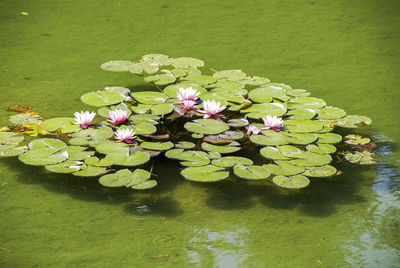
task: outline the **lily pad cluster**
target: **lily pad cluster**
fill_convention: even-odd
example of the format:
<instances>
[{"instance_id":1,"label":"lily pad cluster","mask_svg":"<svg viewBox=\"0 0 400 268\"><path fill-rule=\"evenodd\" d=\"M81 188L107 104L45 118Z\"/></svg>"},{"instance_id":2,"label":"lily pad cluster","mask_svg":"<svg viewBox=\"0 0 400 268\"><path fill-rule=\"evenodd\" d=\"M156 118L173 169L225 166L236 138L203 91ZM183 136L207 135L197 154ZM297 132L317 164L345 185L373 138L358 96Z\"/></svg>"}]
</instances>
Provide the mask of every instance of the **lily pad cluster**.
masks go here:
<instances>
[{"instance_id":1,"label":"lily pad cluster","mask_svg":"<svg viewBox=\"0 0 400 268\"><path fill-rule=\"evenodd\" d=\"M127 72L141 77L155 86L153 91L139 91L117 86L107 87L81 95L81 101L92 107L92 112L75 113L75 117L60 117L42 120L39 115L21 112L9 118L14 125L0 132L0 157L16 156L27 165L43 166L51 172L66 173L83 177L99 177L99 182L106 187L127 187L138 190L154 188L158 182L152 178L153 159L161 155L178 161L182 167L180 173L186 180L198 182L216 182L235 176L240 179L255 181L266 180L280 187L291 189L305 188L313 179L337 175L337 170L332 164L338 154L343 154L350 163L373 164L373 153L365 151L347 152L338 151L344 143L352 145L365 145L371 140L355 135L348 135L343 142L341 134L335 133L338 128L354 128L372 123L367 116L349 115L342 109L328 105L324 100L312 96L307 90L293 88L286 84L271 82L268 78L249 75L240 70L228 70L214 71L211 75L202 73L200 69L205 64L202 60L190 57L173 58L163 54L149 54L143 56L137 61L118 60L106 62L100 66L104 70L114 72ZM32 136L16 126L26 124L36 126L36 134L42 136L38 139L26 138L22 135ZM251 157L254 152L263 157Z\"/></svg>"}]
</instances>

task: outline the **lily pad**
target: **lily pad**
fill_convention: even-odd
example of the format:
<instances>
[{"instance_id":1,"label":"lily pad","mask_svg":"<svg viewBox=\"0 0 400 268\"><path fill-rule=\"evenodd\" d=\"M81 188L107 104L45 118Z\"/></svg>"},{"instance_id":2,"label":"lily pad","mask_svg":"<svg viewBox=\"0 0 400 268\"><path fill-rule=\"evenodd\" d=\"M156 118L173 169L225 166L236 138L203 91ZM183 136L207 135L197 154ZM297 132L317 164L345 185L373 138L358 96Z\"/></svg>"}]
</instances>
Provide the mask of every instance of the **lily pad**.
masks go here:
<instances>
[{"instance_id":1,"label":"lily pad","mask_svg":"<svg viewBox=\"0 0 400 268\"><path fill-rule=\"evenodd\" d=\"M249 76L239 81L246 84L247 85L253 86L257 86L267 84L271 81L268 78L256 76Z\"/></svg>"},{"instance_id":2,"label":"lily pad","mask_svg":"<svg viewBox=\"0 0 400 268\"><path fill-rule=\"evenodd\" d=\"M133 64L133 62L124 60L117 60L113 61L110 61L102 64L101 67L102 70L114 72L126 72L128 71L131 64Z\"/></svg>"},{"instance_id":3,"label":"lily pad","mask_svg":"<svg viewBox=\"0 0 400 268\"><path fill-rule=\"evenodd\" d=\"M273 178L272 181L274 184L280 187L290 189L299 189L304 188L308 186L310 182L308 178L304 176L301 175L287 176L278 175Z\"/></svg>"},{"instance_id":4,"label":"lily pad","mask_svg":"<svg viewBox=\"0 0 400 268\"><path fill-rule=\"evenodd\" d=\"M282 125L290 132L307 133L312 132L316 132L322 129L324 125L322 122L313 120L285 120L287 121L283 121Z\"/></svg>"},{"instance_id":5,"label":"lily pad","mask_svg":"<svg viewBox=\"0 0 400 268\"><path fill-rule=\"evenodd\" d=\"M318 143L333 144L339 143L342 139L342 136L338 134L334 133L324 133L320 134L316 134L318 137Z\"/></svg>"},{"instance_id":6,"label":"lily pad","mask_svg":"<svg viewBox=\"0 0 400 268\"><path fill-rule=\"evenodd\" d=\"M185 160L180 162L183 166L204 166L209 164L210 163L210 159L204 156L192 155L194 156L188 156L180 159Z\"/></svg>"},{"instance_id":7,"label":"lily pad","mask_svg":"<svg viewBox=\"0 0 400 268\"><path fill-rule=\"evenodd\" d=\"M8 146L0 145L0 158L3 157L13 157L18 156L26 152L27 151L27 147L26 146L16 147L12 146Z\"/></svg>"},{"instance_id":8,"label":"lily pad","mask_svg":"<svg viewBox=\"0 0 400 268\"><path fill-rule=\"evenodd\" d=\"M75 124L72 124L76 122L74 118L64 117L60 117L58 118L54 118L46 120L40 125L41 128L47 131L52 132L58 130L65 134L68 133L73 133L78 131L81 130L80 126Z\"/></svg>"},{"instance_id":9,"label":"lily pad","mask_svg":"<svg viewBox=\"0 0 400 268\"><path fill-rule=\"evenodd\" d=\"M181 173L184 178L191 181L202 182L213 182L220 181L225 179L229 176L229 172L225 171L224 168L218 167L211 165L206 165L208 166L194 167L188 167L182 170Z\"/></svg>"},{"instance_id":10,"label":"lily pad","mask_svg":"<svg viewBox=\"0 0 400 268\"><path fill-rule=\"evenodd\" d=\"M140 145L142 148L150 150L156 150L163 151L171 149L174 145L173 143L168 141L169 142L142 142Z\"/></svg>"},{"instance_id":11,"label":"lily pad","mask_svg":"<svg viewBox=\"0 0 400 268\"><path fill-rule=\"evenodd\" d=\"M124 101L125 97L119 93L115 92L105 91L97 91L95 92L90 92L85 94L81 96L81 101L89 105L98 107L111 105L119 103L123 101Z\"/></svg>"},{"instance_id":12,"label":"lily pad","mask_svg":"<svg viewBox=\"0 0 400 268\"><path fill-rule=\"evenodd\" d=\"M363 138L362 136L358 135L346 135L345 138L346 138L345 143L353 145L362 145L367 144L371 141L370 140L369 138Z\"/></svg>"},{"instance_id":13,"label":"lily pad","mask_svg":"<svg viewBox=\"0 0 400 268\"><path fill-rule=\"evenodd\" d=\"M285 138L289 143L303 145L309 144L313 142L319 138L314 134L310 133L289 133L287 134L286 134Z\"/></svg>"},{"instance_id":14,"label":"lily pad","mask_svg":"<svg viewBox=\"0 0 400 268\"><path fill-rule=\"evenodd\" d=\"M264 157L268 159L277 160L286 160L291 159L291 158L284 155L275 147L269 146L265 147L264 147L260 150L260 154Z\"/></svg>"},{"instance_id":15,"label":"lily pad","mask_svg":"<svg viewBox=\"0 0 400 268\"><path fill-rule=\"evenodd\" d=\"M250 118L257 119L264 117L268 115L273 116L281 116L285 114L287 110L285 106L279 103L263 103L261 104L255 104L247 108L240 111L244 113L248 113L246 116Z\"/></svg>"},{"instance_id":16,"label":"lily pad","mask_svg":"<svg viewBox=\"0 0 400 268\"><path fill-rule=\"evenodd\" d=\"M297 109L293 110L289 110L286 115L290 115L289 119L300 120L305 120L314 118L314 117L316 114L316 110L312 109Z\"/></svg>"},{"instance_id":17,"label":"lily pad","mask_svg":"<svg viewBox=\"0 0 400 268\"><path fill-rule=\"evenodd\" d=\"M62 141L57 139L49 138L43 138L39 139L36 139L32 141L28 144L28 148L31 150L42 149L44 148L49 149L55 149L60 150L66 147L67 145Z\"/></svg>"},{"instance_id":18,"label":"lily pad","mask_svg":"<svg viewBox=\"0 0 400 268\"><path fill-rule=\"evenodd\" d=\"M161 86L170 84L174 82L175 82L176 78L174 75L170 74L162 74L158 75L155 75L146 77L144 80L144 81L149 82L151 82L157 85L161 85Z\"/></svg>"},{"instance_id":19,"label":"lily pad","mask_svg":"<svg viewBox=\"0 0 400 268\"><path fill-rule=\"evenodd\" d=\"M39 124L40 120L40 116L36 114L34 115L33 115L29 113L20 113L10 116L9 121L14 124L18 125L33 124Z\"/></svg>"},{"instance_id":20,"label":"lily pad","mask_svg":"<svg viewBox=\"0 0 400 268\"><path fill-rule=\"evenodd\" d=\"M43 166L57 164L64 161L68 159L68 153L64 151L65 152L59 152L59 149L55 148L39 148L41 149L30 150L22 154L18 157L20 161L28 165Z\"/></svg>"},{"instance_id":21,"label":"lily pad","mask_svg":"<svg viewBox=\"0 0 400 268\"><path fill-rule=\"evenodd\" d=\"M315 144L309 144L311 145L307 145L306 148L308 151L323 154L330 154L336 152L336 147L330 144L319 144L313 145Z\"/></svg>"},{"instance_id":22,"label":"lily pad","mask_svg":"<svg viewBox=\"0 0 400 268\"><path fill-rule=\"evenodd\" d=\"M112 187L121 187L127 185L133 177L132 172L127 169L122 169L115 172L117 173L111 174L107 174L100 177L99 181L103 186Z\"/></svg>"},{"instance_id":23,"label":"lily pad","mask_svg":"<svg viewBox=\"0 0 400 268\"><path fill-rule=\"evenodd\" d=\"M141 122L132 126L131 127L137 135L146 135L155 133L157 130L157 129L153 124L145 122Z\"/></svg>"},{"instance_id":24,"label":"lily pad","mask_svg":"<svg viewBox=\"0 0 400 268\"><path fill-rule=\"evenodd\" d=\"M128 67L128 71L134 74L141 75L142 75L142 74L144 70L144 65L141 63L133 63Z\"/></svg>"},{"instance_id":25,"label":"lily pad","mask_svg":"<svg viewBox=\"0 0 400 268\"><path fill-rule=\"evenodd\" d=\"M17 133L9 132L0 132L0 144L9 146L12 145L16 146L21 142L24 140L24 136L18 135Z\"/></svg>"},{"instance_id":26,"label":"lily pad","mask_svg":"<svg viewBox=\"0 0 400 268\"><path fill-rule=\"evenodd\" d=\"M93 177L101 175L105 172L106 169L103 167L99 167L84 165L86 166L81 166L81 168L79 171L72 173L73 175L83 177Z\"/></svg>"},{"instance_id":27,"label":"lily pad","mask_svg":"<svg viewBox=\"0 0 400 268\"><path fill-rule=\"evenodd\" d=\"M244 118L239 118L241 119L231 119L227 121L229 122L227 122L229 126L236 127L243 127L248 125L249 124L248 120Z\"/></svg>"},{"instance_id":28,"label":"lily pad","mask_svg":"<svg viewBox=\"0 0 400 268\"><path fill-rule=\"evenodd\" d=\"M159 92L145 91L143 92L137 92L131 93L131 96L139 102L145 104L160 104L165 102L168 97L164 94Z\"/></svg>"},{"instance_id":29,"label":"lily pad","mask_svg":"<svg viewBox=\"0 0 400 268\"><path fill-rule=\"evenodd\" d=\"M203 94L207 92L207 90L200 86L195 84L185 83L181 83L179 84L175 84L167 86L163 91L167 96L174 98L176 98L177 93L180 88L185 89L194 89L201 94Z\"/></svg>"},{"instance_id":30,"label":"lily pad","mask_svg":"<svg viewBox=\"0 0 400 268\"><path fill-rule=\"evenodd\" d=\"M276 132L272 130L264 130L266 131L262 131L263 135L251 135L250 137L250 141L257 144L266 146L283 145L290 143L286 140L285 135L280 132Z\"/></svg>"},{"instance_id":31,"label":"lily pad","mask_svg":"<svg viewBox=\"0 0 400 268\"><path fill-rule=\"evenodd\" d=\"M229 126L224 122L220 120L208 119L198 119L191 122L189 122L185 123L184 128L191 132L203 134L218 134L223 132L229 129Z\"/></svg>"},{"instance_id":32,"label":"lily pad","mask_svg":"<svg viewBox=\"0 0 400 268\"><path fill-rule=\"evenodd\" d=\"M256 102L264 103L268 103L272 101L272 98L277 99L282 101L286 101L290 99L290 97L286 95L285 91L282 88L274 86L270 86L266 85L266 86L259 88L254 89L250 91L248 95L250 99Z\"/></svg>"},{"instance_id":33,"label":"lily pad","mask_svg":"<svg viewBox=\"0 0 400 268\"><path fill-rule=\"evenodd\" d=\"M174 61L175 60L171 57L167 55L161 54L146 54L141 57L140 60L145 62L148 61L149 61L160 66L162 66L171 65Z\"/></svg>"},{"instance_id":34,"label":"lily pad","mask_svg":"<svg viewBox=\"0 0 400 268\"><path fill-rule=\"evenodd\" d=\"M150 155L148 153L139 151L130 152L129 148L120 148L122 149L115 150L107 154L107 158L111 159L115 165L126 166L136 166L141 165L145 163L150 159Z\"/></svg>"},{"instance_id":35,"label":"lily pad","mask_svg":"<svg viewBox=\"0 0 400 268\"><path fill-rule=\"evenodd\" d=\"M291 109L318 109L322 108L326 106L326 102L324 100L312 97L295 97L293 100L292 98L288 104L288 107Z\"/></svg>"},{"instance_id":36,"label":"lily pad","mask_svg":"<svg viewBox=\"0 0 400 268\"><path fill-rule=\"evenodd\" d=\"M49 165L45 166L46 169L52 172L57 173L71 173L79 171L81 168L82 162L78 161L67 160L67 161L57 164L53 165Z\"/></svg>"},{"instance_id":37,"label":"lily pad","mask_svg":"<svg viewBox=\"0 0 400 268\"><path fill-rule=\"evenodd\" d=\"M288 96L305 97L306 97L310 95L310 92L306 91L308 90L300 89L290 89L288 90L287 88L286 93Z\"/></svg>"},{"instance_id":38,"label":"lily pad","mask_svg":"<svg viewBox=\"0 0 400 268\"><path fill-rule=\"evenodd\" d=\"M90 158L86 158L84 162L88 165L101 167L105 167L113 165L113 161L109 158L106 157L106 158L99 159L98 157L88 157Z\"/></svg>"},{"instance_id":39,"label":"lily pad","mask_svg":"<svg viewBox=\"0 0 400 268\"><path fill-rule=\"evenodd\" d=\"M375 163L374 158L373 160L374 154L372 153L367 151L359 152L358 151L353 153L349 152L345 154L345 159L351 163L355 164L366 165L373 164Z\"/></svg>"},{"instance_id":40,"label":"lily pad","mask_svg":"<svg viewBox=\"0 0 400 268\"><path fill-rule=\"evenodd\" d=\"M148 180L146 181L145 181L132 185L131 188L137 190L146 190L154 188L156 185L157 187L157 181L153 180Z\"/></svg>"},{"instance_id":41,"label":"lily pad","mask_svg":"<svg viewBox=\"0 0 400 268\"><path fill-rule=\"evenodd\" d=\"M307 167L303 173L302 174L309 177L328 177L336 174L337 171L335 167L328 165L324 165L326 166L312 167Z\"/></svg>"},{"instance_id":42,"label":"lily pad","mask_svg":"<svg viewBox=\"0 0 400 268\"><path fill-rule=\"evenodd\" d=\"M176 144L175 145L176 148L189 149L191 149L195 147L195 144L191 142L183 141L180 142Z\"/></svg>"},{"instance_id":43,"label":"lily pad","mask_svg":"<svg viewBox=\"0 0 400 268\"><path fill-rule=\"evenodd\" d=\"M178 58L175 58L172 64L175 68L189 68L194 67L192 68L202 67L204 66L204 62L202 60L190 57L182 57Z\"/></svg>"},{"instance_id":44,"label":"lily pad","mask_svg":"<svg viewBox=\"0 0 400 268\"><path fill-rule=\"evenodd\" d=\"M246 75L243 71L239 70L222 70L224 71L219 71L214 73L213 76L214 77L218 79L224 79L230 81L238 81L246 78Z\"/></svg>"},{"instance_id":45,"label":"lily pad","mask_svg":"<svg viewBox=\"0 0 400 268\"><path fill-rule=\"evenodd\" d=\"M348 128L354 128L358 127L359 124L370 125L372 121L369 117L356 115L348 115L336 121L336 125L341 127Z\"/></svg>"},{"instance_id":46,"label":"lily pad","mask_svg":"<svg viewBox=\"0 0 400 268\"><path fill-rule=\"evenodd\" d=\"M233 170L235 175L243 179L252 180L260 180L267 179L270 175L271 174L269 170L265 167L252 165L253 166L236 165Z\"/></svg>"},{"instance_id":47,"label":"lily pad","mask_svg":"<svg viewBox=\"0 0 400 268\"><path fill-rule=\"evenodd\" d=\"M117 142L106 140L102 141L104 142L100 142L95 145L95 150L100 153L103 154L107 154L113 151L117 150L121 150L129 146L128 144L121 142Z\"/></svg>"},{"instance_id":48,"label":"lily pad","mask_svg":"<svg viewBox=\"0 0 400 268\"><path fill-rule=\"evenodd\" d=\"M188 83L192 83L200 86L204 86L212 84L216 82L217 80L213 77L206 75L198 75L192 74L194 75L189 75L185 77L181 78L182 82L187 81Z\"/></svg>"},{"instance_id":49,"label":"lily pad","mask_svg":"<svg viewBox=\"0 0 400 268\"><path fill-rule=\"evenodd\" d=\"M223 154L227 153L231 153L239 151L242 148L238 146L240 144L233 142L232 143L225 145L216 145L205 142L204 141L201 145L202 149L208 151L217 152Z\"/></svg>"},{"instance_id":50,"label":"lily pad","mask_svg":"<svg viewBox=\"0 0 400 268\"><path fill-rule=\"evenodd\" d=\"M279 161L280 165L276 165L272 164L262 165L266 168L272 173L276 175L290 176L293 175L299 174L303 172L304 172L305 168L292 165L288 163L285 163L288 161Z\"/></svg>"},{"instance_id":51,"label":"lily pad","mask_svg":"<svg viewBox=\"0 0 400 268\"><path fill-rule=\"evenodd\" d=\"M346 117L346 112L343 110L339 108L330 106L327 106L318 111L318 119L339 119L344 117L345 115Z\"/></svg>"}]
</instances>

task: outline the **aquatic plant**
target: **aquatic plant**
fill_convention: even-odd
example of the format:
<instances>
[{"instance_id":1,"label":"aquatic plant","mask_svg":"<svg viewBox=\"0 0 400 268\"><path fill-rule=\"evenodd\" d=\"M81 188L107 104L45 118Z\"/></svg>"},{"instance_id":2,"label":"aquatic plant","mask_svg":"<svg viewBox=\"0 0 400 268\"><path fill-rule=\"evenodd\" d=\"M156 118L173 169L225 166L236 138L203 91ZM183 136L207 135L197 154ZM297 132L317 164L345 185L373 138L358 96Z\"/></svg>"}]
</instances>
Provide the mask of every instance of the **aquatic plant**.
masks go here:
<instances>
[{"instance_id":1,"label":"aquatic plant","mask_svg":"<svg viewBox=\"0 0 400 268\"><path fill-rule=\"evenodd\" d=\"M85 104L99 108L96 112L76 112L74 117L61 117L44 120L28 106L17 106L7 109L17 113L9 118L14 125L0 130L0 157L18 156L19 160L28 165L43 166L49 171L59 173L70 173L77 176L88 177L100 176L99 183L109 187L127 187L135 189L150 189L157 185L157 181L151 178L153 173L142 168L146 167L153 170L149 160L162 154L168 158L178 160L184 168L180 172L185 179L198 182L214 182L226 179L231 174L245 180L268 180L280 187L294 189L306 187L312 177L329 177L338 173L335 167L330 165L334 157L338 161L345 159L352 163L363 164L374 164L372 149L376 147L369 139L356 135L347 135L343 143L341 134L333 133L339 128L356 128L359 124L369 125L372 121L368 117L348 114L342 109L327 105L324 100L310 96L310 92L303 89L294 89L286 84L270 82L269 78L246 75L242 70L228 70L216 71L211 75L202 74L199 68L204 66L204 61L194 58L186 57L174 58L159 54L141 56L138 62L124 61L111 61L100 65L103 70L115 72L128 72L143 77L145 81L154 84L158 91L131 91L123 87L108 87L84 94L81 99ZM238 152L247 148L258 151L264 160L239 156ZM45 136L34 140L34 136Z\"/></svg>"}]
</instances>

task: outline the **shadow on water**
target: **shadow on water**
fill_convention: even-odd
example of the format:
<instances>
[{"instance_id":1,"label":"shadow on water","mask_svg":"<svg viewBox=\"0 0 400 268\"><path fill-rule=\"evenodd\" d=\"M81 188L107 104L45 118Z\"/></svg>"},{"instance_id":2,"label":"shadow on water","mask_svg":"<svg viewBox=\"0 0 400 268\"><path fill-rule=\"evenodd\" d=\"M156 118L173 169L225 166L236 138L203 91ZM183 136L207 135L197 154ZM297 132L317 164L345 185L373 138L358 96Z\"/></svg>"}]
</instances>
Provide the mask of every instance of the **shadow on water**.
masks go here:
<instances>
[{"instance_id":1,"label":"shadow on water","mask_svg":"<svg viewBox=\"0 0 400 268\"><path fill-rule=\"evenodd\" d=\"M159 186L151 190L143 191L136 191L125 188L110 188L104 187L98 183L98 178L82 178L67 174L56 174L47 172L43 167L34 167L25 165L16 159L2 159L12 171L17 172L18 181L29 184L38 184L53 192L65 193L79 200L122 205L127 213L138 214L149 214L176 217L182 214L183 210L180 206L180 202L174 199L174 188L183 183L191 183L194 188L206 189L208 196L205 202L209 207L221 210L230 210L249 209L259 203L269 208L280 210L287 210L298 209L301 213L313 217L327 217L335 213L337 206L367 201L359 192L362 185L373 184L371 179L362 174L375 170L377 166L355 166L343 161L335 166L342 171L342 175L326 178L311 178L311 185L305 189L297 190L286 190L273 185L270 180L257 182L241 180L233 175L225 181L214 183L194 183L185 181L179 174L179 168L176 162L159 156L153 171ZM379 150L378 154L382 154L386 151L392 152L394 145L386 140L378 143L379 147L386 150Z\"/></svg>"}]
</instances>

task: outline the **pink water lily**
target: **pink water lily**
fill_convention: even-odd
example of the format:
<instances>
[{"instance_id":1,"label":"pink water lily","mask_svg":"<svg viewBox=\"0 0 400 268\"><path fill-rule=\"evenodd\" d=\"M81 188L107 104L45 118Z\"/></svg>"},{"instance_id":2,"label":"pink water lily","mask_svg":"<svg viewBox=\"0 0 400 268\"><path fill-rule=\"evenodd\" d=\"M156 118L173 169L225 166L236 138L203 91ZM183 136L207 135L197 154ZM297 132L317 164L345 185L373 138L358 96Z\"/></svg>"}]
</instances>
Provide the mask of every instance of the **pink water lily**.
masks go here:
<instances>
[{"instance_id":1,"label":"pink water lily","mask_svg":"<svg viewBox=\"0 0 400 268\"><path fill-rule=\"evenodd\" d=\"M249 135L249 136L254 134L255 135L259 134L261 130L255 126L254 125L250 125L247 130L247 135Z\"/></svg>"},{"instance_id":2,"label":"pink water lily","mask_svg":"<svg viewBox=\"0 0 400 268\"><path fill-rule=\"evenodd\" d=\"M74 114L75 118L75 123L72 124L76 124L81 126L80 127L85 129L88 128L89 125L95 125L95 123L92 123L93 118L95 117L96 113L94 112L84 111L86 112L81 111L79 114L79 112L75 112Z\"/></svg>"},{"instance_id":3,"label":"pink water lily","mask_svg":"<svg viewBox=\"0 0 400 268\"><path fill-rule=\"evenodd\" d=\"M183 100L180 104L182 108L183 108L187 110L195 110L194 105L196 105L196 101L190 100Z\"/></svg>"},{"instance_id":4,"label":"pink water lily","mask_svg":"<svg viewBox=\"0 0 400 268\"><path fill-rule=\"evenodd\" d=\"M226 108L226 106L221 106L221 104L218 100L217 102L214 100L206 100L202 102L203 108L203 110L198 112L204 114L203 118L208 118L212 116L219 117L223 116L223 114L219 114L220 112Z\"/></svg>"},{"instance_id":5,"label":"pink water lily","mask_svg":"<svg viewBox=\"0 0 400 268\"><path fill-rule=\"evenodd\" d=\"M187 88L179 88L177 93L176 95L179 101L182 102L186 100L190 100L193 101L197 100L199 94L200 94L197 90L192 88L193 87L189 87Z\"/></svg>"},{"instance_id":6,"label":"pink water lily","mask_svg":"<svg viewBox=\"0 0 400 268\"><path fill-rule=\"evenodd\" d=\"M114 110L109 112L109 116L111 118L106 120L114 125L121 123L127 120L128 118L128 111L120 109L116 110Z\"/></svg>"},{"instance_id":7,"label":"pink water lily","mask_svg":"<svg viewBox=\"0 0 400 268\"><path fill-rule=\"evenodd\" d=\"M265 122L264 123L265 127L260 129L264 130L271 129L275 131L280 131L281 125L283 121L282 118L275 116L271 116L269 115L264 118L261 119Z\"/></svg>"},{"instance_id":8,"label":"pink water lily","mask_svg":"<svg viewBox=\"0 0 400 268\"><path fill-rule=\"evenodd\" d=\"M124 129L119 129L115 132L115 136L118 142L121 142L132 143L132 140L136 138L135 133L133 130L134 129L126 128Z\"/></svg>"}]
</instances>

